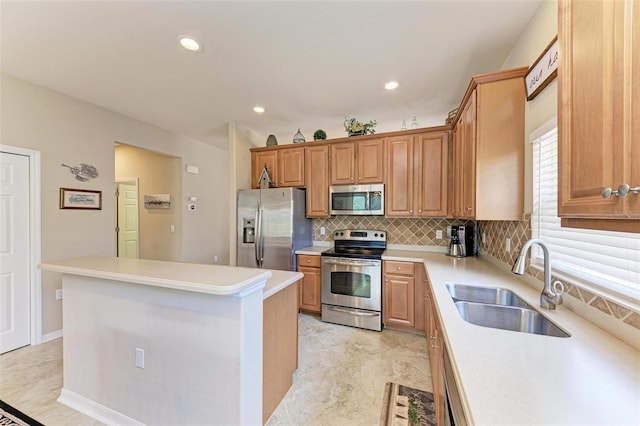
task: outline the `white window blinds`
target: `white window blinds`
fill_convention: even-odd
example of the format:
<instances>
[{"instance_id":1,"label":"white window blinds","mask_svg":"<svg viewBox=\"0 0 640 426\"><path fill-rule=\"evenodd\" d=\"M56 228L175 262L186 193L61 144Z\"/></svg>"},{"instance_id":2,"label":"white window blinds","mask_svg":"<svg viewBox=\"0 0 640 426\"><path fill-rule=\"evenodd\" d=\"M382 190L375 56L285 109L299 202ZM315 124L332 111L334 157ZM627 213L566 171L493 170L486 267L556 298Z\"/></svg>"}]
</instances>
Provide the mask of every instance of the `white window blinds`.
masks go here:
<instances>
[{"instance_id":1,"label":"white window blinds","mask_svg":"<svg viewBox=\"0 0 640 426\"><path fill-rule=\"evenodd\" d=\"M550 250L553 268L605 288L640 299L640 234L570 228L562 228L557 213L558 164L557 157L557 128L555 127L533 141L533 195L534 201L532 219L532 233L534 238L539 238L546 242ZM534 262L542 261L541 253L534 253Z\"/></svg>"}]
</instances>

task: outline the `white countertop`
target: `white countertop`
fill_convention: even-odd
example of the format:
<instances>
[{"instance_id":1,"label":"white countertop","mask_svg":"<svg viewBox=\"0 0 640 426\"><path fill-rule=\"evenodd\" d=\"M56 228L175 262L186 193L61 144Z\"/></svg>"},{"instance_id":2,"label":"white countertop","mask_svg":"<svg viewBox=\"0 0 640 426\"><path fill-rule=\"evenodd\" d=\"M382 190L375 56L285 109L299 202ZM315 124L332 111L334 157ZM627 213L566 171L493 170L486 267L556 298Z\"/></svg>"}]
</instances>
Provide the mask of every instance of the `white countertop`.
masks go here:
<instances>
[{"instance_id":1,"label":"white countertop","mask_svg":"<svg viewBox=\"0 0 640 426\"><path fill-rule=\"evenodd\" d=\"M297 255L320 255L322 251L324 251L332 247L328 245L314 245L312 246L311 246L296 250L295 253Z\"/></svg>"},{"instance_id":2,"label":"white countertop","mask_svg":"<svg viewBox=\"0 0 640 426\"><path fill-rule=\"evenodd\" d=\"M293 284L304 277L303 273L297 272L291 272L276 270L271 270L272 275L267 281L265 287L263 291L263 299L266 299L282 290L283 289Z\"/></svg>"},{"instance_id":3,"label":"white countertop","mask_svg":"<svg viewBox=\"0 0 640 426\"><path fill-rule=\"evenodd\" d=\"M41 270L148 285L223 296L237 294L263 287L268 279L273 275L272 271L251 268L233 267L221 265L199 264L153 260L95 256L90 256L56 261L42 262L39 266Z\"/></svg>"},{"instance_id":4,"label":"white countertop","mask_svg":"<svg viewBox=\"0 0 640 426\"><path fill-rule=\"evenodd\" d=\"M533 288L509 272L503 271L483 260L475 257L456 259L440 254L399 250L387 250L382 259L421 262L425 264L438 313L469 423L479 425L640 425L640 351L604 331L561 305L554 311L539 308L540 288ZM477 326L464 321L460 316L445 286L446 282L451 282L511 289L553 322L571 334L569 338L550 337Z\"/></svg>"}]
</instances>

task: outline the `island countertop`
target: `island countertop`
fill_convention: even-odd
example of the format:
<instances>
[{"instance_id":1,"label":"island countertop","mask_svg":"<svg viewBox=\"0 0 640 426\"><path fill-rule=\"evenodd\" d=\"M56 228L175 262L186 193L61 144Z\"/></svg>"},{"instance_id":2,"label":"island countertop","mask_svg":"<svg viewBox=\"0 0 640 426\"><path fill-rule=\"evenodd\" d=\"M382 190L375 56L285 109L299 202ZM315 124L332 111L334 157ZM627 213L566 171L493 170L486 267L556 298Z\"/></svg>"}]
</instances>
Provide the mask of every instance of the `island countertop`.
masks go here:
<instances>
[{"instance_id":1,"label":"island countertop","mask_svg":"<svg viewBox=\"0 0 640 426\"><path fill-rule=\"evenodd\" d=\"M272 275L272 271L260 269L169 261L123 258L103 256L88 256L61 260L41 262L39 266L42 270L139 284L223 296L238 294L264 287L265 283Z\"/></svg>"}]
</instances>

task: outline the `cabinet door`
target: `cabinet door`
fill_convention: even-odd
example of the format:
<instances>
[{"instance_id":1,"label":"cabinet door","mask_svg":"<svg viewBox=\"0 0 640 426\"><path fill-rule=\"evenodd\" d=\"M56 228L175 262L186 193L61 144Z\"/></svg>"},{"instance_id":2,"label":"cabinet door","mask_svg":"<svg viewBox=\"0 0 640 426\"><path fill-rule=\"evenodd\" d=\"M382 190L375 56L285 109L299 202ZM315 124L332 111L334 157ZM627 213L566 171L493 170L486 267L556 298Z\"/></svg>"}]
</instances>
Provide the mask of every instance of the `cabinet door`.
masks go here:
<instances>
[{"instance_id":1,"label":"cabinet door","mask_svg":"<svg viewBox=\"0 0 640 426\"><path fill-rule=\"evenodd\" d=\"M278 150L277 161L278 159L278 172L277 174L279 187L295 187L304 186L304 174L305 167L304 156L305 150L303 146L299 148L290 148Z\"/></svg>"},{"instance_id":2,"label":"cabinet door","mask_svg":"<svg viewBox=\"0 0 640 426\"><path fill-rule=\"evenodd\" d=\"M427 347L434 399L434 405L436 416L436 425L444 425L445 403L444 364L444 352L443 347L444 341L441 334L439 324L435 313L434 302L428 296L425 300L425 308L428 313L428 329L426 334L427 340Z\"/></svg>"},{"instance_id":3,"label":"cabinet door","mask_svg":"<svg viewBox=\"0 0 640 426\"><path fill-rule=\"evenodd\" d=\"M382 183L384 180L384 139L375 139L373 140L366 140L357 142L357 177L359 184L376 183Z\"/></svg>"},{"instance_id":4,"label":"cabinet door","mask_svg":"<svg viewBox=\"0 0 640 426\"><path fill-rule=\"evenodd\" d=\"M627 145L627 153L625 154L630 160L630 174L629 185L632 187L640 187L640 46L636 44L633 46L631 62L631 68L632 72L631 79L631 95L627 98L631 104L630 108L632 116L630 122L631 130L629 134L630 140ZM640 41L640 5L635 1L633 8L631 40ZM640 194L633 194L628 197L628 207L629 217L632 219L640 220ZM636 225L636 231L639 225Z\"/></svg>"},{"instance_id":5,"label":"cabinet door","mask_svg":"<svg viewBox=\"0 0 640 426\"><path fill-rule=\"evenodd\" d=\"M261 175L263 168L266 166L271 180L274 186L278 186L277 175L276 168L277 170L277 150L253 152L251 154L252 159L251 162L251 188L255 189L260 187L258 181Z\"/></svg>"},{"instance_id":6,"label":"cabinet door","mask_svg":"<svg viewBox=\"0 0 640 426\"><path fill-rule=\"evenodd\" d=\"M315 268L302 266L298 266L298 271L303 273L304 277L300 282L300 294L299 292L300 301L299 305L302 310L319 313L321 310L321 273L319 268Z\"/></svg>"},{"instance_id":7,"label":"cabinet door","mask_svg":"<svg viewBox=\"0 0 640 426\"><path fill-rule=\"evenodd\" d=\"M345 143L331 144L330 146L331 164L330 162L331 176L331 185L348 184L354 184L356 181L355 144L352 142L343 142Z\"/></svg>"},{"instance_id":8,"label":"cabinet door","mask_svg":"<svg viewBox=\"0 0 640 426\"><path fill-rule=\"evenodd\" d=\"M408 217L414 215L414 180L413 166L414 158L414 137L410 135L387 138L386 142L387 156L387 165L385 195L385 215L392 217Z\"/></svg>"},{"instance_id":9,"label":"cabinet door","mask_svg":"<svg viewBox=\"0 0 640 426\"><path fill-rule=\"evenodd\" d=\"M559 67L558 96L562 108L558 108L559 146L559 215L565 217L611 218L623 214L624 198L614 196L604 200L600 193L605 186L615 190L625 179L624 173L626 161L623 150L625 109L624 54L624 1L560 1L559 38L562 57ZM631 81L632 84L638 85L638 81Z\"/></svg>"},{"instance_id":10,"label":"cabinet door","mask_svg":"<svg viewBox=\"0 0 640 426\"><path fill-rule=\"evenodd\" d=\"M329 217L329 195L328 191L329 183L329 149L328 145L315 146L307 147L305 152L306 212L307 217L312 218Z\"/></svg>"},{"instance_id":11,"label":"cabinet door","mask_svg":"<svg viewBox=\"0 0 640 426\"><path fill-rule=\"evenodd\" d=\"M475 156L476 150L476 91L474 90L463 110L462 119L462 125L463 127L461 145L461 168L462 180L461 217L475 219L476 174L476 160Z\"/></svg>"},{"instance_id":12,"label":"cabinet door","mask_svg":"<svg viewBox=\"0 0 640 426\"><path fill-rule=\"evenodd\" d=\"M414 327L415 322L414 311L414 293L415 279L411 276L405 276L385 274L384 285L384 295L383 318L385 324L406 326L409 327Z\"/></svg>"},{"instance_id":13,"label":"cabinet door","mask_svg":"<svg viewBox=\"0 0 640 426\"><path fill-rule=\"evenodd\" d=\"M416 135L416 145L414 149L416 160L415 174L416 184L416 215L420 217L446 217L448 209L448 175L449 153L449 132L438 132Z\"/></svg>"}]
</instances>

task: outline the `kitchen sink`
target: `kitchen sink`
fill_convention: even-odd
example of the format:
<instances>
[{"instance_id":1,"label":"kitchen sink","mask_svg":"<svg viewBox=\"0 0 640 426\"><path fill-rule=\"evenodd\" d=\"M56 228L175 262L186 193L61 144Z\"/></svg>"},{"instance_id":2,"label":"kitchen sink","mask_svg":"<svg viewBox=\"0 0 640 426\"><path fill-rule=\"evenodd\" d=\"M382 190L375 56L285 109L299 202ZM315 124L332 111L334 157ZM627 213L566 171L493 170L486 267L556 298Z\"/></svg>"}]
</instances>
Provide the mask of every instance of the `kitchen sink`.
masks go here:
<instances>
[{"instance_id":1,"label":"kitchen sink","mask_svg":"<svg viewBox=\"0 0 640 426\"><path fill-rule=\"evenodd\" d=\"M456 301L455 306L462 318L468 322L480 326L527 333L558 337L570 337L570 335L531 307L518 307L484 303L479 303L464 301Z\"/></svg>"},{"instance_id":2,"label":"kitchen sink","mask_svg":"<svg viewBox=\"0 0 640 426\"><path fill-rule=\"evenodd\" d=\"M462 301L517 307L532 309L532 307L512 291L502 288L484 287L452 283L447 283L446 288L455 302Z\"/></svg>"}]
</instances>

